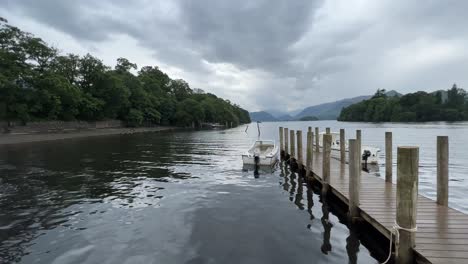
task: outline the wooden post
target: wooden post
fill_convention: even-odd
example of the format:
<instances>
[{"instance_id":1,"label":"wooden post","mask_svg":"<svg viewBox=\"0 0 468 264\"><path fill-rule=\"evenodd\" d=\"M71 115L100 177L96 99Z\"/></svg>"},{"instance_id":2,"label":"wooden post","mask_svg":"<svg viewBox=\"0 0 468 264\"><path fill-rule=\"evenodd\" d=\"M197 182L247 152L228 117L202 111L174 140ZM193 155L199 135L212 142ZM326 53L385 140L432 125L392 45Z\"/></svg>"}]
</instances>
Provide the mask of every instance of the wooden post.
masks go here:
<instances>
[{"instance_id":1,"label":"wooden post","mask_svg":"<svg viewBox=\"0 0 468 264\"><path fill-rule=\"evenodd\" d=\"M288 128L284 128L284 141L285 147L284 145L285 157L287 153L288 155L289 149L289 130Z\"/></svg>"},{"instance_id":2,"label":"wooden post","mask_svg":"<svg viewBox=\"0 0 468 264\"><path fill-rule=\"evenodd\" d=\"M449 144L447 136L438 136L437 139L437 204L448 206L448 182L449 176L448 174L449 170L448 166L449 162Z\"/></svg>"},{"instance_id":3,"label":"wooden post","mask_svg":"<svg viewBox=\"0 0 468 264\"><path fill-rule=\"evenodd\" d=\"M326 129L326 134L330 134L331 132L331 130L328 126Z\"/></svg>"},{"instance_id":4,"label":"wooden post","mask_svg":"<svg viewBox=\"0 0 468 264\"><path fill-rule=\"evenodd\" d=\"M346 147L345 135L345 131L344 129L340 129L340 159L342 164L346 163L346 152L345 145Z\"/></svg>"},{"instance_id":5,"label":"wooden post","mask_svg":"<svg viewBox=\"0 0 468 264\"><path fill-rule=\"evenodd\" d=\"M316 152L319 152L320 151L319 140L319 128L317 127L315 127L315 148Z\"/></svg>"},{"instance_id":6,"label":"wooden post","mask_svg":"<svg viewBox=\"0 0 468 264\"><path fill-rule=\"evenodd\" d=\"M279 127L279 138L280 148L280 152L284 151L283 140L284 140L283 135L283 127Z\"/></svg>"},{"instance_id":7,"label":"wooden post","mask_svg":"<svg viewBox=\"0 0 468 264\"><path fill-rule=\"evenodd\" d=\"M416 227L417 204L418 194L418 177L419 155L419 147L398 147L397 154L397 204L396 221L399 226L406 229L412 229ZM400 239L399 246L397 250L396 263L413 263L413 249L415 245L415 232L410 232L406 230L400 229L399 234Z\"/></svg>"},{"instance_id":8,"label":"wooden post","mask_svg":"<svg viewBox=\"0 0 468 264\"><path fill-rule=\"evenodd\" d=\"M323 156L322 163L323 161L322 170L322 178L323 182L322 187L322 195L326 195L329 189L330 179L330 168L331 148L331 144L332 138L331 134L324 134L323 137Z\"/></svg>"},{"instance_id":9,"label":"wooden post","mask_svg":"<svg viewBox=\"0 0 468 264\"><path fill-rule=\"evenodd\" d=\"M307 171L306 175L309 176L312 169L313 147L313 133L311 129L311 127L310 126L307 133L306 158L306 171Z\"/></svg>"},{"instance_id":10,"label":"wooden post","mask_svg":"<svg viewBox=\"0 0 468 264\"><path fill-rule=\"evenodd\" d=\"M360 156L358 153L357 140L351 138L349 141L349 199L349 215L351 219L359 216L359 212L358 208L359 204L360 182L360 175L359 170Z\"/></svg>"},{"instance_id":11,"label":"wooden post","mask_svg":"<svg viewBox=\"0 0 468 264\"><path fill-rule=\"evenodd\" d=\"M392 132L385 132L385 179L386 182L392 182L392 172L393 168L392 153Z\"/></svg>"},{"instance_id":12,"label":"wooden post","mask_svg":"<svg viewBox=\"0 0 468 264\"><path fill-rule=\"evenodd\" d=\"M295 157L295 132L294 130L290 130L290 153L291 159Z\"/></svg>"},{"instance_id":13,"label":"wooden post","mask_svg":"<svg viewBox=\"0 0 468 264\"><path fill-rule=\"evenodd\" d=\"M297 133L297 156L298 164L301 165L303 164L303 155L302 136L302 132L301 130L297 130L296 135ZM300 168L301 170L301 167Z\"/></svg>"},{"instance_id":14,"label":"wooden post","mask_svg":"<svg viewBox=\"0 0 468 264\"><path fill-rule=\"evenodd\" d=\"M356 137L358 148L358 155L361 156L362 154L362 145L361 130L356 130ZM359 158L359 173L361 173L362 169L362 158L363 157Z\"/></svg>"}]
</instances>

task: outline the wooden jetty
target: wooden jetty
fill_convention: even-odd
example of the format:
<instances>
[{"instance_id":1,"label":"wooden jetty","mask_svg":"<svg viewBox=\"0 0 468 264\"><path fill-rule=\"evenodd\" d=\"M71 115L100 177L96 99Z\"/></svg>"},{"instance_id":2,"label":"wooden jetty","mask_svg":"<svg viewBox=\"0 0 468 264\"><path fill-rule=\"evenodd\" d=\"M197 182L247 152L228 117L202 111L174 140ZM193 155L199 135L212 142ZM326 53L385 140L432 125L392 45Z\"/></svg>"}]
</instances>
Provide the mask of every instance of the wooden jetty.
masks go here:
<instances>
[{"instance_id":1,"label":"wooden jetty","mask_svg":"<svg viewBox=\"0 0 468 264\"><path fill-rule=\"evenodd\" d=\"M415 147L398 147L397 156L397 184L392 183L392 171L386 172L385 180L369 174L361 170L360 143L360 130L357 134L358 139L349 139L349 164L330 157L330 153L319 153L317 146L314 154L313 148L314 134L309 126L306 141L306 150L302 150L302 142L297 147L297 154L292 129L289 136L286 127L279 135L284 135L286 144L290 135L290 146L281 144L284 140L280 140L282 157L289 156L295 161L295 157L301 159L297 163L300 169L307 171L306 176L322 183L322 195L333 195L349 206L349 218L351 222L358 221L366 221L382 234L394 242L392 248L398 247L392 255L395 263L468 263L468 215L448 207L448 137L437 137L437 202L418 194L418 185L419 149ZM387 132L385 136L386 142L386 153L391 157L392 145L392 139L391 132ZM324 152L330 151L328 135L324 134ZM392 169L392 158L386 158L386 169ZM305 152L307 162L303 165L302 157ZM345 154L344 148L340 148L342 158ZM302 141L302 132L297 131L301 139L296 142ZM315 137L320 129L315 128ZM342 139L345 132L342 128ZM318 136L314 139L318 143Z\"/></svg>"}]
</instances>

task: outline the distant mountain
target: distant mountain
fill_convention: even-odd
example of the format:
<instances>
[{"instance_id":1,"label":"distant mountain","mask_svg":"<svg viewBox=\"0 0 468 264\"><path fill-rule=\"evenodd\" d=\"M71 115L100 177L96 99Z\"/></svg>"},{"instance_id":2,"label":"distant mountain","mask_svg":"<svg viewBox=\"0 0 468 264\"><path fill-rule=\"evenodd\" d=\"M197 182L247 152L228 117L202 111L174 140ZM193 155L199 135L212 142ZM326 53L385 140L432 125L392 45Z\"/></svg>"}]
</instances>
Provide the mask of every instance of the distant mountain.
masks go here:
<instances>
[{"instance_id":1,"label":"distant mountain","mask_svg":"<svg viewBox=\"0 0 468 264\"><path fill-rule=\"evenodd\" d=\"M252 121L277 121L277 119L269 113L264 111L261 111L257 112L250 112L250 117Z\"/></svg>"},{"instance_id":2,"label":"distant mountain","mask_svg":"<svg viewBox=\"0 0 468 264\"><path fill-rule=\"evenodd\" d=\"M302 109L300 109L292 111L285 111L274 109L266 109L268 110L263 110L263 111L268 113L272 115L274 117L278 119L283 119L284 117L291 116L291 117L297 115L300 111L301 113Z\"/></svg>"},{"instance_id":3,"label":"distant mountain","mask_svg":"<svg viewBox=\"0 0 468 264\"><path fill-rule=\"evenodd\" d=\"M354 104L370 98L373 96L360 96L358 97L350 98L328 103L318 105L305 108L305 109L295 116L295 119L299 119L306 116L314 116L322 120L336 120L340 113L343 107L346 107L352 104Z\"/></svg>"},{"instance_id":4,"label":"distant mountain","mask_svg":"<svg viewBox=\"0 0 468 264\"><path fill-rule=\"evenodd\" d=\"M403 94L396 92L398 91L392 90L385 93L388 97L401 97L402 95Z\"/></svg>"},{"instance_id":5,"label":"distant mountain","mask_svg":"<svg viewBox=\"0 0 468 264\"><path fill-rule=\"evenodd\" d=\"M293 117L290 115L287 114L282 116L277 117L277 120L280 121L291 121L295 120L294 117Z\"/></svg>"},{"instance_id":6,"label":"distant mountain","mask_svg":"<svg viewBox=\"0 0 468 264\"><path fill-rule=\"evenodd\" d=\"M371 98L372 94L367 96L360 96L352 98L343 99L338 101L312 106L306 108L301 111L299 110L289 112L284 112L277 110L268 110L250 113L251 121L290 121L299 120L305 117L315 117L321 120L336 120L340 113L343 108L348 106ZM395 96L400 97L403 95L394 90L392 90L385 93L387 96L391 97Z\"/></svg>"}]
</instances>

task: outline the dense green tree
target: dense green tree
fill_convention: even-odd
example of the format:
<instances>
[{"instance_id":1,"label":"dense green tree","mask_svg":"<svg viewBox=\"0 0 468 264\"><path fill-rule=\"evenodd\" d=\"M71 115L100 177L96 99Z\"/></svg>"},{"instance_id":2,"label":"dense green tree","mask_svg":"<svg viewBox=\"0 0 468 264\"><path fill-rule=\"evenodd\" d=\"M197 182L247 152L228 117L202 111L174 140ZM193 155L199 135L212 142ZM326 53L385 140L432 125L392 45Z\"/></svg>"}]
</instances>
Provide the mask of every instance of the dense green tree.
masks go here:
<instances>
[{"instance_id":1,"label":"dense green tree","mask_svg":"<svg viewBox=\"0 0 468 264\"><path fill-rule=\"evenodd\" d=\"M467 96L465 90L458 88L455 84L452 88L446 91L447 95L447 102L443 102L442 92L440 91L433 93L421 92L412 93L399 97L388 97L384 95L385 90L378 90L372 98L352 105L342 109L338 119L342 121L386 122L413 122L436 121L455 121L468 120L468 109Z\"/></svg>"},{"instance_id":2,"label":"dense green tree","mask_svg":"<svg viewBox=\"0 0 468 264\"><path fill-rule=\"evenodd\" d=\"M0 18L0 120L27 122L31 120L87 120L118 119L126 121L130 126L150 125L157 124L189 126L194 124L198 126L203 122L223 122L245 123L250 122L248 112L237 106L212 94L206 94L199 88L195 94L187 82L181 79L173 80L156 66L144 66L137 72L137 65L124 58L118 58L114 69L105 65L101 60L89 54L82 56L72 54L60 55L55 48L50 47L42 40L13 26L9 25L5 19Z\"/></svg>"}]
</instances>

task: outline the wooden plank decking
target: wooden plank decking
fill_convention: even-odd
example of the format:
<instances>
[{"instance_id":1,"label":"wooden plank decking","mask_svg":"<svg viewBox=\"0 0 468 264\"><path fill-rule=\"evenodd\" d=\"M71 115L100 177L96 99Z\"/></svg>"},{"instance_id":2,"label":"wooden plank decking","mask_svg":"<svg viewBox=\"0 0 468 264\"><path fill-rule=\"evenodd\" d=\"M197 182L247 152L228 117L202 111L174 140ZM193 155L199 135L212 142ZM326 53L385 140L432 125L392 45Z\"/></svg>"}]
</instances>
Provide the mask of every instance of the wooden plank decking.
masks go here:
<instances>
[{"instance_id":1,"label":"wooden plank decking","mask_svg":"<svg viewBox=\"0 0 468 264\"><path fill-rule=\"evenodd\" d=\"M417 223L418 231L416 232L415 251L432 263L468 263L468 215L451 208L439 205L434 201L420 195L418 196L417 219ZM360 204L361 216L383 234L389 238L391 230L396 218L396 185L391 183L386 182L380 178L362 171L361 180ZM349 183L348 170L348 164L343 164L338 160L332 158L331 161L330 185L332 193L348 204ZM312 171L317 179L321 181L322 169L322 153L314 152L313 165Z\"/></svg>"}]
</instances>

